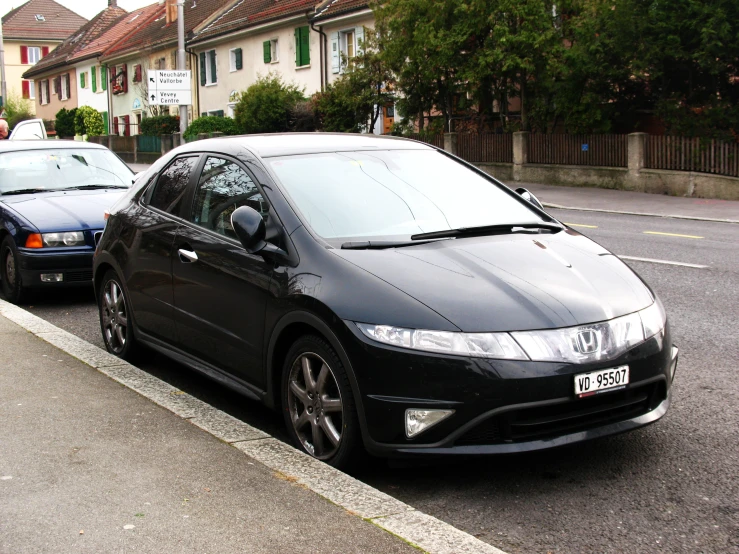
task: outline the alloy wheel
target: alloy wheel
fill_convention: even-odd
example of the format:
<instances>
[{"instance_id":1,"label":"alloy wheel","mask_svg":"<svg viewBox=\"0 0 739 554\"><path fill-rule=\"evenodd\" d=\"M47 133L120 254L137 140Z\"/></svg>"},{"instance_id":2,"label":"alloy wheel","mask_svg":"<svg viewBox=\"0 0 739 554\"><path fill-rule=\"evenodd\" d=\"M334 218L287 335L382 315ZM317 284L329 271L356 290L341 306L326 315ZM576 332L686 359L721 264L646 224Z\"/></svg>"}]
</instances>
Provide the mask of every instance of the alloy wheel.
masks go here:
<instances>
[{"instance_id":1,"label":"alloy wheel","mask_svg":"<svg viewBox=\"0 0 739 554\"><path fill-rule=\"evenodd\" d=\"M5 278L6 276L8 286L11 288L15 286L15 259L13 253L10 249L7 249L5 260Z\"/></svg>"},{"instance_id":2,"label":"alloy wheel","mask_svg":"<svg viewBox=\"0 0 739 554\"><path fill-rule=\"evenodd\" d=\"M288 406L294 431L304 448L315 457L323 460L331 458L338 450L341 443L344 419L343 404L335 375L328 364L317 354L307 352L298 356L291 367L288 383Z\"/></svg>"},{"instance_id":3,"label":"alloy wheel","mask_svg":"<svg viewBox=\"0 0 739 554\"><path fill-rule=\"evenodd\" d=\"M128 317L124 294L119 284L114 279L107 282L103 293L101 311L102 309L102 323L106 342L114 354L119 354L125 349L128 326Z\"/></svg>"}]
</instances>

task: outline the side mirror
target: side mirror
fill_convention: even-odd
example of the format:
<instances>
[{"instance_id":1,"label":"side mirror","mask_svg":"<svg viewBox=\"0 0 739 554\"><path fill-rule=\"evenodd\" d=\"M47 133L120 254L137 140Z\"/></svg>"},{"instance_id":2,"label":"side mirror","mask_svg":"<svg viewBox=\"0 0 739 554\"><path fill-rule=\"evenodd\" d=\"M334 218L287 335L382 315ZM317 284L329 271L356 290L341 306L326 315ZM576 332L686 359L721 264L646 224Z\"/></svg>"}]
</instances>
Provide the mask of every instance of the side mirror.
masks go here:
<instances>
[{"instance_id":1,"label":"side mirror","mask_svg":"<svg viewBox=\"0 0 739 554\"><path fill-rule=\"evenodd\" d=\"M543 206L536 196L531 193L531 192L524 188L518 188L514 190L526 200L541 210L545 210Z\"/></svg>"},{"instance_id":2,"label":"side mirror","mask_svg":"<svg viewBox=\"0 0 739 554\"><path fill-rule=\"evenodd\" d=\"M231 221L234 231L247 252L251 254L271 254L287 256L286 252L265 240L266 232L266 228L264 220L259 212L248 206L241 206L234 211L231 216Z\"/></svg>"}]
</instances>

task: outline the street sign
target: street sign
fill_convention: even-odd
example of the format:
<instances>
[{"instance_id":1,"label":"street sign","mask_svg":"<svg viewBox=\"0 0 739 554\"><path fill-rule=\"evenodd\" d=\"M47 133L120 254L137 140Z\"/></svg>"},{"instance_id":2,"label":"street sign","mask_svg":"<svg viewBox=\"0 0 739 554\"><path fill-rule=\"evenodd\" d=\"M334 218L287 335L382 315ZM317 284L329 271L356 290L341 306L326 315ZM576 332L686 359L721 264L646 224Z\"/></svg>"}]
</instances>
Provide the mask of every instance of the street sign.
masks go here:
<instances>
[{"instance_id":1,"label":"street sign","mask_svg":"<svg viewBox=\"0 0 739 554\"><path fill-rule=\"evenodd\" d=\"M150 105L192 105L191 77L191 71L187 70L147 70L147 83L148 87L147 98Z\"/></svg>"}]
</instances>

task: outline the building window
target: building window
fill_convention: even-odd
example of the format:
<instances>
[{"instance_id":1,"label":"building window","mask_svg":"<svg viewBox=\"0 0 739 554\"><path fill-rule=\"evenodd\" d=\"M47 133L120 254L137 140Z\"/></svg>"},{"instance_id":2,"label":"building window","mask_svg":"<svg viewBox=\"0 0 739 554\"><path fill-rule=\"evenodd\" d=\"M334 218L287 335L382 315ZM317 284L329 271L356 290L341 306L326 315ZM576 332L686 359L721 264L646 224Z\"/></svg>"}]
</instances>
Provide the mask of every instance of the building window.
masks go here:
<instances>
[{"instance_id":1,"label":"building window","mask_svg":"<svg viewBox=\"0 0 739 554\"><path fill-rule=\"evenodd\" d=\"M279 61L278 46L278 39L271 39L263 43L264 57L264 63L276 63Z\"/></svg>"},{"instance_id":2,"label":"building window","mask_svg":"<svg viewBox=\"0 0 739 554\"><path fill-rule=\"evenodd\" d=\"M65 73L67 74L62 75L61 82L61 100L65 100L69 99L70 95L70 73Z\"/></svg>"},{"instance_id":3,"label":"building window","mask_svg":"<svg viewBox=\"0 0 739 554\"><path fill-rule=\"evenodd\" d=\"M210 50L205 52L200 52L200 82L202 86L213 85L217 83L217 65L216 50Z\"/></svg>"},{"instance_id":4,"label":"building window","mask_svg":"<svg viewBox=\"0 0 739 554\"><path fill-rule=\"evenodd\" d=\"M110 70L111 76L111 92L116 95L127 93L128 91L127 64L123 64L119 66L112 66Z\"/></svg>"},{"instance_id":5,"label":"building window","mask_svg":"<svg viewBox=\"0 0 739 554\"><path fill-rule=\"evenodd\" d=\"M296 66L299 67L310 65L310 53L309 36L310 28L307 26L295 28L296 54Z\"/></svg>"},{"instance_id":6,"label":"building window","mask_svg":"<svg viewBox=\"0 0 739 554\"><path fill-rule=\"evenodd\" d=\"M165 70L166 68L166 57L161 57L156 60L154 65L157 70Z\"/></svg>"},{"instance_id":7,"label":"building window","mask_svg":"<svg viewBox=\"0 0 739 554\"><path fill-rule=\"evenodd\" d=\"M31 100L35 99L35 90L34 81L22 80L22 98L25 99L31 99Z\"/></svg>"},{"instance_id":8,"label":"building window","mask_svg":"<svg viewBox=\"0 0 739 554\"><path fill-rule=\"evenodd\" d=\"M331 39L332 73L343 73L346 67L353 65L353 60L361 50L364 39L364 27L357 27L355 28L333 33Z\"/></svg>"},{"instance_id":9,"label":"building window","mask_svg":"<svg viewBox=\"0 0 739 554\"><path fill-rule=\"evenodd\" d=\"M134 71L133 82L137 83L142 81L142 68L141 64L136 64L134 67Z\"/></svg>"},{"instance_id":10,"label":"building window","mask_svg":"<svg viewBox=\"0 0 739 554\"><path fill-rule=\"evenodd\" d=\"M42 56L42 52L40 47L24 46L20 46L21 56L21 64L27 65L31 65L36 64L40 60Z\"/></svg>"},{"instance_id":11,"label":"building window","mask_svg":"<svg viewBox=\"0 0 739 554\"><path fill-rule=\"evenodd\" d=\"M243 56L241 48L236 48L229 51L230 56L230 70L231 72L243 69Z\"/></svg>"},{"instance_id":12,"label":"building window","mask_svg":"<svg viewBox=\"0 0 739 554\"><path fill-rule=\"evenodd\" d=\"M49 80L44 80L40 82L40 104L45 105L49 103Z\"/></svg>"}]
</instances>

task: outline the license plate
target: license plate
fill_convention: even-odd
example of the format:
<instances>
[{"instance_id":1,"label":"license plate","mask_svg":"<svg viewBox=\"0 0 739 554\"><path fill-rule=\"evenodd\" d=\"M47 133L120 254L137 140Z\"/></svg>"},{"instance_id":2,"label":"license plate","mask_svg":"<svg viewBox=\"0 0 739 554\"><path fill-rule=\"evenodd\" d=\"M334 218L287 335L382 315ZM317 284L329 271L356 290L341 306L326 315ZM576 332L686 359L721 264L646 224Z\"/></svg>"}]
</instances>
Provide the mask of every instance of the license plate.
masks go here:
<instances>
[{"instance_id":1,"label":"license plate","mask_svg":"<svg viewBox=\"0 0 739 554\"><path fill-rule=\"evenodd\" d=\"M575 376L575 395L581 398L604 392L616 390L624 388L629 382L629 367L626 365L613 368L581 374Z\"/></svg>"}]
</instances>

